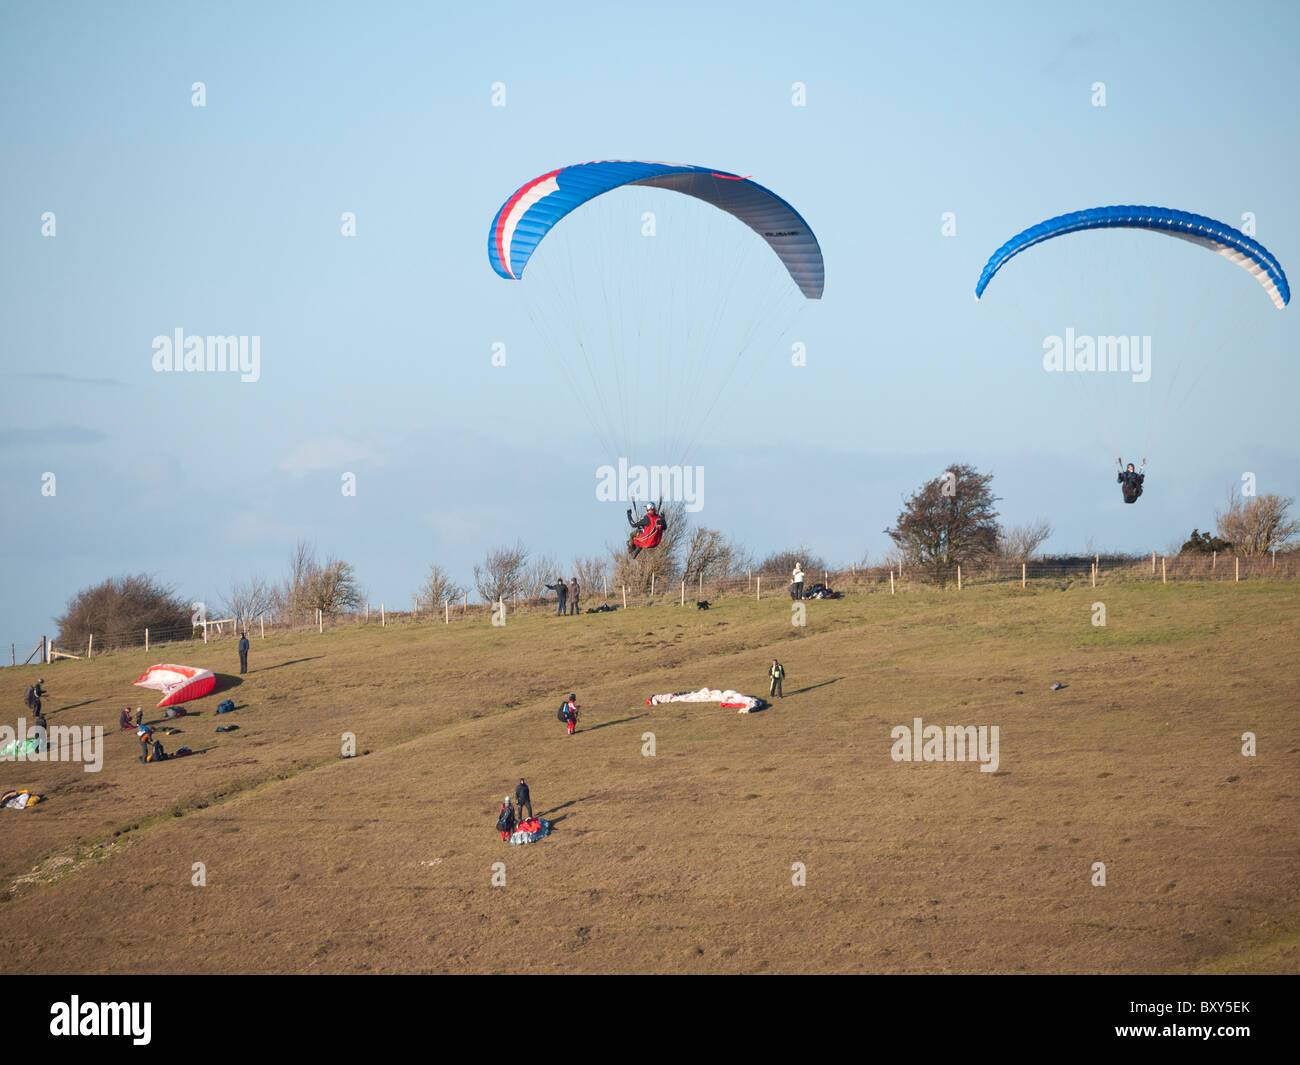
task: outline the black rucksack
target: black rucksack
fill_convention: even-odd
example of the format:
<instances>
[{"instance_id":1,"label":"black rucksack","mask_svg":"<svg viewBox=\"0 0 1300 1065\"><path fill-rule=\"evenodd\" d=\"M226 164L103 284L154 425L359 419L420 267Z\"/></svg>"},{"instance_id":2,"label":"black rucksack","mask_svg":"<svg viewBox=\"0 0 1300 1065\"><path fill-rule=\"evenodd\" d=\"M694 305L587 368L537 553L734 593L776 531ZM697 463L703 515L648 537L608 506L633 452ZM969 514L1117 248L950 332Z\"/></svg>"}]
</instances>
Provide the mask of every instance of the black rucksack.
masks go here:
<instances>
[{"instance_id":1,"label":"black rucksack","mask_svg":"<svg viewBox=\"0 0 1300 1065\"><path fill-rule=\"evenodd\" d=\"M35 693L35 685L28 687L25 697L25 703L28 708L35 709L37 702L37 697Z\"/></svg>"},{"instance_id":2,"label":"black rucksack","mask_svg":"<svg viewBox=\"0 0 1300 1065\"><path fill-rule=\"evenodd\" d=\"M568 718L568 706L567 701L562 704L557 713L557 720L563 722L567 722Z\"/></svg>"},{"instance_id":3,"label":"black rucksack","mask_svg":"<svg viewBox=\"0 0 1300 1065\"><path fill-rule=\"evenodd\" d=\"M153 747L153 755L151 760L158 762L167 760L168 757L160 741L155 741Z\"/></svg>"}]
</instances>

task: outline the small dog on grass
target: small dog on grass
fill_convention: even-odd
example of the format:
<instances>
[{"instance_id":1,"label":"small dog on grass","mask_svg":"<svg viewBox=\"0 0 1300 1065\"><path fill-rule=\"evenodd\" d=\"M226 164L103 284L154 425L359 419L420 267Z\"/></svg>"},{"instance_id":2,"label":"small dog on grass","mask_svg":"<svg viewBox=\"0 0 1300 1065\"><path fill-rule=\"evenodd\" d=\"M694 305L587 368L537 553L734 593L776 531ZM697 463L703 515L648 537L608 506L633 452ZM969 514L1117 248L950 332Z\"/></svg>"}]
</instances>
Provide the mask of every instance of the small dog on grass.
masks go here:
<instances>
[{"instance_id":1,"label":"small dog on grass","mask_svg":"<svg viewBox=\"0 0 1300 1065\"><path fill-rule=\"evenodd\" d=\"M698 610L708 610L710 607L710 602L706 600L700 600L702 601L697 601L696 605Z\"/></svg>"}]
</instances>

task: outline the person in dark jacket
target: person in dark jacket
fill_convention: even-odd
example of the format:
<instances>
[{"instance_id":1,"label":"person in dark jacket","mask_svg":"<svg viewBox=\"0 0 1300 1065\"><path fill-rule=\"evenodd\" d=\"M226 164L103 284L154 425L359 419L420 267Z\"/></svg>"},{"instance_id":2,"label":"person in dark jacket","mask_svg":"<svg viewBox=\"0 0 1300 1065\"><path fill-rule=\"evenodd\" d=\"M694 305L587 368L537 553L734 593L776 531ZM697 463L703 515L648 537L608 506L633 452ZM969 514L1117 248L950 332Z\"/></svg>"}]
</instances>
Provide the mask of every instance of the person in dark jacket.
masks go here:
<instances>
[{"instance_id":1,"label":"person in dark jacket","mask_svg":"<svg viewBox=\"0 0 1300 1065\"><path fill-rule=\"evenodd\" d=\"M555 583L545 587L549 590L553 590L557 593L558 606L557 615L564 616L566 612L566 604L568 593L568 586L562 577L557 576Z\"/></svg>"},{"instance_id":2,"label":"person in dark jacket","mask_svg":"<svg viewBox=\"0 0 1300 1065\"><path fill-rule=\"evenodd\" d=\"M1122 486L1122 491L1125 503L1135 503L1141 495L1143 490L1144 474L1134 468L1133 464L1129 463L1126 468L1120 471L1117 478L1118 483ZM1142 466L1143 470L1145 466L1145 459Z\"/></svg>"},{"instance_id":3,"label":"person in dark jacket","mask_svg":"<svg viewBox=\"0 0 1300 1065\"><path fill-rule=\"evenodd\" d=\"M569 587L569 614L572 615L580 614L579 604L580 594L580 589L579 582L576 576L571 581Z\"/></svg>"},{"instance_id":4,"label":"person in dark jacket","mask_svg":"<svg viewBox=\"0 0 1300 1065\"><path fill-rule=\"evenodd\" d=\"M576 730L576 724L579 708L576 702L576 694L571 693L562 708L563 714L563 719L567 727L567 735L573 735Z\"/></svg>"},{"instance_id":5,"label":"person in dark jacket","mask_svg":"<svg viewBox=\"0 0 1300 1065\"><path fill-rule=\"evenodd\" d=\"M44 682L44 678L39 678L37 682L28 689L25 696L25 704L34 714L40 714L42 704L41 700L46 692L43 686Z\"/></svg>"},{"instance_id":6,"label":"person in dark jacket","mask_svg":"<svg viewBox=\"0 0 1300 1065\"><path fill-rule=\"evenodd\" d=\"M250 646L249 641L245 633L241 631L238 646L238 650L240 662L240 673L244 675L247 671L247 659Z\"/></svg>"},{"instance_id":7,"label":"person in dark jacket","mask_svg":"<svg viewBox=\"0 0 1300 1065\"><path fill-rule=\"evenodd\" d=\"M782 685L785 674L784 668L777 659L773 659L769 672L771 682L769 696L783 697Z\"/></svg>"},{"instance_id":8,"label":"person in dark jacket","mask_svg":"<svg viewBox=\"0 0 1300 1065\"><path fill-rule=\"evenodd\" d=\"M515 807L519 821L533 818L533 813L531 805L529 787L524 779L520 778L515 790ZM523 815L526 808L527 818Z\"/></svg>"},{"instance_id":9,"label":"person in dark jacket","mask_svg":"<svg viewBox=\"0 0 1300 1065\"><path fill-rule=\"evenodd\" d=\"M516 826L516 814L511 802L510 796L506 796L499 809L496 827L501 833L502 841L508 841Z\"/></svg>"}]
</instances>

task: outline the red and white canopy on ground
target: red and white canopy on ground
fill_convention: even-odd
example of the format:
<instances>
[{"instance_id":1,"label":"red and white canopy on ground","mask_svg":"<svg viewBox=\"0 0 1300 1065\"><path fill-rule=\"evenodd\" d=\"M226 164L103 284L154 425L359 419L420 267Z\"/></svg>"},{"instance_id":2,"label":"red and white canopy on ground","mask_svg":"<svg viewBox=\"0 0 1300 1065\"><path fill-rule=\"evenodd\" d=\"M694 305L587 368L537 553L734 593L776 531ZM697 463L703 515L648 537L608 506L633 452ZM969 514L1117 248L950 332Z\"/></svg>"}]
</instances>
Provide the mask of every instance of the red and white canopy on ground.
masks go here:
<instances>
[{"instance_id":1,"label":"red and white canopy on ground","mask_svg":"<svg viewBox=\"0 0 1300 1065\"><path fill-rule=\"evenodd\" d=\"M653 695L645 701L651 706L669 702L716 702L726 708L735 708L744 714L758 708L761 700L732 690L709 689L705 687L697 691L669 693Z\"/></svg>"},{"instance_id":2,"label":"red and white canopy on ground","mask_svg":"<svg viewBox=\"0 0 1300 1065\"><path fill-rule=\"evenodd\" d=\"M164 692L164 698L156 705L163 707L175 705L202 697L210 693L215 687L215 677L211 670L172 664L163 664L150 667L135 683L135 685Z\"/></svg>"}]
</instances>

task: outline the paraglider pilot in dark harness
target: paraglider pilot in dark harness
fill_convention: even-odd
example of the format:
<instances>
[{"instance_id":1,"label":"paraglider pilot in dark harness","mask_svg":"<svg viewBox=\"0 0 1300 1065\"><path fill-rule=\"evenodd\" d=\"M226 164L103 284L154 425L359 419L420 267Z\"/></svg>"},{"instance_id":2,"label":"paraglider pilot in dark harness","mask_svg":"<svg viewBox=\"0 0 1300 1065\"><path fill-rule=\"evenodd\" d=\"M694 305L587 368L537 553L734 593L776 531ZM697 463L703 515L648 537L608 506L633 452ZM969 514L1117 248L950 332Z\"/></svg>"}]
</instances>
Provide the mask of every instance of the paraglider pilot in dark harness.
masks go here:
<instances>
[{"instance_id":1,"label":"paraglider pilot in dark harness","mask_svg":"<svg viewBox=\"0 0 1300 1065\"><path fill-rule=\"evenodd\" d=\"M654 548L659 544L668 526L661 513L662 500L658 506L652 503L646 504L646 514L638 519L634 518L636 504L633 499L633 507L627 510L627 521L634 531L628 541L628 556L634 558L643 550Z\"/></svg>"},{"instance_id":2,"label":"paraglider pilot in dark harness","mask_svg":"<svg viewBox=\"0 0 1300 1065\"><path fill-rule=\"evenodd\" d=\"M1126 504L1134 504L1141 495L1143 490L1144 474L1140 470L1136 470L1131 462L1118 473L1117 481L1122 487L1123 498ZM1141 467L1144 471L1146 461L1144 457ZM1122 464L1122 459L1116 460Z\"/></svg>"}]
</instances>

